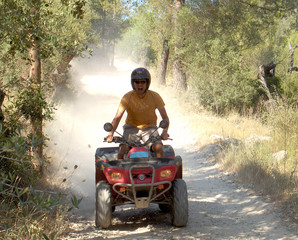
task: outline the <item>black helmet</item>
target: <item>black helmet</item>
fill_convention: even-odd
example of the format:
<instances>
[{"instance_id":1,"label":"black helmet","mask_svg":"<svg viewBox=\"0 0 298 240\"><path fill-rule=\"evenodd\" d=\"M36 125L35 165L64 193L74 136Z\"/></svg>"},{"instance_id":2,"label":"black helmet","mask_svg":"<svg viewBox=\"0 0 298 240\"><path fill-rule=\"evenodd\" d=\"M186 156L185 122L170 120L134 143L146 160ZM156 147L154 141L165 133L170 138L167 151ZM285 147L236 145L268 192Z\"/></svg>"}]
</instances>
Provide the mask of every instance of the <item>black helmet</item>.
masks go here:
<instances>
[{"instance_id":1,"label":"black helmet","mask_svg":"<svg viewBox=\"0 0 298 240\"><path fill-rule=\"evenodd\" d=\"M148 70L144 68L136 68L131 74L131 83L133 90L134 88L133 84L134 80L141 79L145 79L147 80L147 84L145 92L146 91L147 91L151 83L151 76Z\"/></svg>"}]
</instances>

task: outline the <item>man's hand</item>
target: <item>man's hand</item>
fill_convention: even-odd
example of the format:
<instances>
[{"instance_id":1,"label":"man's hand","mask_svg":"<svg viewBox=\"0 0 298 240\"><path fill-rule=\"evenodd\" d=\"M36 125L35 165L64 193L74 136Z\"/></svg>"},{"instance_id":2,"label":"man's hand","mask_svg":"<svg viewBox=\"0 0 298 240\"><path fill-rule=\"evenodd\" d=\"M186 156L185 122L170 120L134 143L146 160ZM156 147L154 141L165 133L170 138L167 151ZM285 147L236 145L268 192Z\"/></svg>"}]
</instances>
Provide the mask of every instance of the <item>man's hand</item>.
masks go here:
<instances>
[{"instance_id":1,"label":"man's hand","mask_svg":"<svg viewBox=\"0 0 298 240\"><path fill-rule=\"evenodd\" d=\"M165 131L163 131L161 135L161 137L163 140L167 140L169 138L169 134Z\"/></svg>"},{"instance_id":2,"label":"man's hand","mask_svg":"<svg viewBox=\"0 0 298 240\"><path fill-rule=\"evenodd\" d=\"M106 138L106 140L109 144L110 143L113 141L113 135L109 134Z\"/></svg>"}]
</instances>

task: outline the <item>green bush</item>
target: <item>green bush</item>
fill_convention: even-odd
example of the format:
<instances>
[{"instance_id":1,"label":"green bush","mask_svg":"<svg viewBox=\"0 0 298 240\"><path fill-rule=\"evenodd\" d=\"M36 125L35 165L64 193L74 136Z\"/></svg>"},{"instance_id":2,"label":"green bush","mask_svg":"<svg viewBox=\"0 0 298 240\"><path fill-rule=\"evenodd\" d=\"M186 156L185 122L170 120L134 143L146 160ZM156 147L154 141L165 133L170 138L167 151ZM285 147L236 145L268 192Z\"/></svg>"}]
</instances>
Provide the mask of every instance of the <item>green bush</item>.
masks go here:
<instances>
[{"instance_id":1,"label":"green bush","mask_svg":"<svg viewBox=\"0 0 298 240\"><path fill-rule=\"evenodd\" d=\"M77 199L76 195L72 195L70 200L67 199L67 195L60 192L49 192L46 190L36 190L47 188L41 183L43 182L39 173L34 166L34 160L31 151L32 146L40 144L39 140L32 136L23 136L19 127L16 131L8 130L3 127L3 122L0 125L0 210L0 239L58 239L58 237L64 230L64 222L66 215L74 206L77 209L82 199Z\"/></svg>"},{"instance_id":2,"label":"green bush","mask_svg":"<svg viewBox=\"0 0 298 240\"><path fill-rule=\"evenodd\" d=\"M256 79L250 79L249 76L248 70L240 69L240 62L241 58L239 54L217 39L207 42L205 47L211 48L210 49L207 54L196 53L196 59L193 60L193 64L190 65L191 69L190 74L192 79L190 83L190 88L195 92L200 103L205 107L219 114L223 114L232 110L238 110L240 113L244 109L250 108L251 106L255 106L258 100L258 83Z\"/></svg>"},{"instance_id":3,"label":"green bush","mask_svg":"<svg viewBox=\"0 0 298 240\"><path fill-rule=\"evenodd\" d=\"M296 106L297 108L298 104L298 93L297 95L298 89L298 80L297 82L298 76L298 72L293 72L292 74L288 74L285 76L281 82L282 92L283 97L287 104Z\"/></svg>"},{"instance_id":4,"label":"green bush","mask_svg":"<svg viewBox=\"0 0 298 240\"><path fill-rule=\"evenodd\" d=\"M270 134L271 140L252 145L244 145L241 147L227 149L218 159L225 168L237 174L240 179L245 183L250 183L261 191L274 199L284 203L285 207L290 211L289 213L292 217L297 219L298 207L298 174L297 170L298 166L297 148L298 136L298 114L295 107L289 105L280 99L276 102L276 106L271 108L264 114L263 123L270 128ZM286 156L280 159L274 158L274 154L281 151L286 151Z\"/></svg>"}]
</instances>

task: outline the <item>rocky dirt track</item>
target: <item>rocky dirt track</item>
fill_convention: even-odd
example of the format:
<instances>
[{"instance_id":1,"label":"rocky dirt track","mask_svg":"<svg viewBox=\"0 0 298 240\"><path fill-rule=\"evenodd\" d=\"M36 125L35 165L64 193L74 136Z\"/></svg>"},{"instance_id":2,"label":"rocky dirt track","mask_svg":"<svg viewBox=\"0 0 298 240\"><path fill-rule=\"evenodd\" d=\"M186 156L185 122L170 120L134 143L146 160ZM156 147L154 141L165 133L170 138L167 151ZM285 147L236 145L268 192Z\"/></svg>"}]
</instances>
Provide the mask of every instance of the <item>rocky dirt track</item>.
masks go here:
<instances>
[{"instance_id":1,"label":"rocky dirt track","mask_svg":"<svg viewBox=\"0 0 298 240\"><path fill-rule=\"evenodd\" d=\"M59 181L66 178L66 182L73 192L84 197L80 207L70 219L69 230L62 239L298 239L297 228L294 224L286 221L279 209L263 197L258 195L253 191L237 183L232 175L219 171L216 164L212 160L217 148L213 145L203 147L199 146L199 138L192 129L187 129L188 121L184 117L186 113L166 91L152 87L152 89L160 93L164 99L171 123L169 132L174 141L165 143L173 146L177 155L182 155L184 167L183 174L188 187L189 207L189 218L188 225L183 228L171 227L169 214L162 213L157 206L153 205L148 209L136 209L132 206L120 207L113 213L112 227L108 230L96 229L94 225L95 196L94 175L94 154L97 147L103 146L102 140L106 133L101 129L104 123L112 120L122 95L130 89L130 73L135 67L120 61L116 61L117 73L103 72L97 72L97 62L92 59L76 59L72 64L72 74L77 81L75 98L69 101L62 97L62 104L57 112L57 119L48 128L48 135L53 139L48 152L52 153L54 165L53 173ZM74 165L78 166L77 170L73 170Z\"/></svg>"}]
</instances>

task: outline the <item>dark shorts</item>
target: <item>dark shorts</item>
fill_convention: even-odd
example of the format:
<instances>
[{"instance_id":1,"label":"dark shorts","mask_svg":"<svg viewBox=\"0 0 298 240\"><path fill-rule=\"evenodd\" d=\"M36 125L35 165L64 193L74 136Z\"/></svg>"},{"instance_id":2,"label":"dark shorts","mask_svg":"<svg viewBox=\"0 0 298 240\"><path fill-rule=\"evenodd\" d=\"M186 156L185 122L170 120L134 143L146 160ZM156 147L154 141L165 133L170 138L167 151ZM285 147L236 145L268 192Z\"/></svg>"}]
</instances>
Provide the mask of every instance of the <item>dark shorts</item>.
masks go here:
<instances>
[{"instance_id":1,"label":"dark shorts","mask_svg":"<svg viewBox=\"0 0 298 240\"><path fill-rule=\"evenodd\" d=\"M157 126L153 125L150 127L142 130L135 127L129 124L125 124L123 127L124 132L123 133L123 137L129 142L135 142L139 140L141 140L144 142L146 142L151 135L154 136L158 136L159 134L157 130ZM148 146L150 150L152 145L152 143L149 143ZM160 141L158 141L154 143L163 143Z\"/></svg>"}]
</instances>

